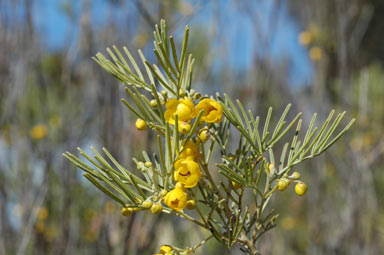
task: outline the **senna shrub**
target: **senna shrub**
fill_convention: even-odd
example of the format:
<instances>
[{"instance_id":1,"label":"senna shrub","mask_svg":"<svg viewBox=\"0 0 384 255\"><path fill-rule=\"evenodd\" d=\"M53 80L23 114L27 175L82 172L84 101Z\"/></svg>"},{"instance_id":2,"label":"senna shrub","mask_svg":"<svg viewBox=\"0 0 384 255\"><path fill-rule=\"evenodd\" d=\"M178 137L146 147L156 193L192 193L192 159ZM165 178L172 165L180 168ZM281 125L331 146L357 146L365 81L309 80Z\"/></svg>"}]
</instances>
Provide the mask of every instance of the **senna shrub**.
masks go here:
<instances>
[{"instance_id":1,"label":"senna shrub","mask_svg":"<svg viewBox=\"0 0 384 255\"><path fill-rule=\"evenodd\" d=\"M121 100L137 116L136 127L144 132L154 132L157 136L158 152L150 156L144 150L143 155L144 162L133 159L137 165L137 170L131 171L123 166L104 148L105 157L92 147L94 153L92 157L79 148L80 155L87 161L82 160L69 152L64 153L65 157L84 172L84 176L99 189L122 206L122 214L126 216L146 210L156 214L165 213L175 215L201 227L207 231L207 237L195 246L180 248L170 245L160 247L160 254L186 254L193 253L208 240L213 238L229 249L238 244L243 252L250 254L258 254L257 243L261 236L276 225L278 214L268 204L272 196L287 189L290 184L295 183L295 192L302 197L306 192L307 188L304 182L300 181L300 172L291 172L297 164L321 154L339 139L350 127L355 120L350 121L340 132L334 134L346 112L339 114L334 118L333 109L320 128L315 127L316 113L300 141L302 121L300 112L290 121L286 120L290 105L286 107L274 128L269 125L273 109L269 109L262 128L260 117L245 109L240 101L232 101L226 94L213 97L203 96L191 88L194 62L192 55L187 55L187 47L189 28L186 27L180 54L177 50L172 36L168 37L165 23L162 19L160 27L156 26L154 33L154 52L160 66L150 64L139 49L138 53L146 70L142 71L127 48L123 47L123 53L115 46L107 50L110 60L99 52L94 59L98 64L122 83L127 85L126 91L131 100ZM278 143L296 126L293 137L284 144ZM231 134L240 136L237 146L229 145ZM214 151L218 151L221 156L220 162L210 162Z\"/></svg>"}]
</instances>

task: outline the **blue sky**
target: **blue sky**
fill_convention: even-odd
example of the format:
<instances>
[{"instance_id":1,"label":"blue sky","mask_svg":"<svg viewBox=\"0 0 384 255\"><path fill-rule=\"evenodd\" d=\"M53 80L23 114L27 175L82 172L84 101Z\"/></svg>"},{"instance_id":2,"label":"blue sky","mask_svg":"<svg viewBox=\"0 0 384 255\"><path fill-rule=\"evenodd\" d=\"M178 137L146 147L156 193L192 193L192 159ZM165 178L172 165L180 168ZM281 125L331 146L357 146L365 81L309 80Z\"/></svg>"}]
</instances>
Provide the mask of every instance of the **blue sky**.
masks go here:
<instances>
[{"instance_id":1,"label":"blue sky","mask_svg":"<svg viewBox=\"0 0 384 255\"><path fill-rule=\"evenodd\" d=\"M221 0L221 15L223 20L220 20L222 36L229 40L231 47L229 54L231 68L239 70L245 70L251 66L253 53L257 53L261 57L270 57L276 64L286 59L289 64L289 79L293 86L307 84L311 81L313 73L313 65L308 57L307 50L298 43L297 38L300 28L290 16L284 3L279 9L278 13L274 13L274 7L269 0L253 1L251 6L257 10L260 34L255 34L253 29L255 20L244 14L244 10L232 1L226 0ZM81 9L80 1L72 0L36 0L33 5L35 27L41 34L47 49L58 50L64 47L68 47L68 43L77 44L79 20L69 18L67 14L63 11L68 3L73 6L74 17L78 17ZM136 7L129 1L117 8L111 8L106 0L92 0L91 18L93 27L102 26L111 13L105 10L113 10L114 19L122 21L129 15L137 15ZM191 26L198 24L203 26L212 22L215 10L213 4L208 4L188 22ZM267 45L257 36L271 34L270 28L274 25L270 23L275 21L273 36ZM184 28L184 24L179 27ZM221 61L217 61L218 66ZM213 42L218 44L221 42Z\"/></svg>"}]
</instances>

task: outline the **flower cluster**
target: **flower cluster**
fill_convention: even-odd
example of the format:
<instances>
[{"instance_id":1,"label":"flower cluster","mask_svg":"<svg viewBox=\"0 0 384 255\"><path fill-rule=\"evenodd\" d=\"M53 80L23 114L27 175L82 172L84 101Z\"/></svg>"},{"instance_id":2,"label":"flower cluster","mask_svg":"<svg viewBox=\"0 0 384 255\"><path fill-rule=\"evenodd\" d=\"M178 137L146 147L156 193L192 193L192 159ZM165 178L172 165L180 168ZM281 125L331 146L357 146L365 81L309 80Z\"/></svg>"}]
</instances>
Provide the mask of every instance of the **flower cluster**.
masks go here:
<instances>
[{"instance_id":1,"label":"flower cluster","mask_svg":"<svg viewBox=\"0 0 384 255\"><path fill-rule=\"evenodd\" d=\"M198 146L190 140L186 143L182 145L181 151L178 155L177 159L174 164L173 178L177 182L174 190L172 190L165 196L164 201L168 207L178 211L183 210L187 205L187 195L185 191L186 188L192 188L197 185L199 180L202 175L198 160L200 156L200 152ZM166 121L173 125L178 121L178 131L183 134L189 133L191 126L191 121L202 111L200 121L208 123L218 123L222 121L223 110L221 105L215 100L206 98L201 100L195 107L190 98L186 97L183 99L170 99L166 104L166 110L164 116ZM209 139L208 129L204 127L196 131L199 141L203 143ZM189 201L189 205L194 204L193 201ZM192 208L195 206L188 206L188 208Z\"/></svg>"},{"instance_id":2,"label":"flower cluster","mask_svg":"<svg viewBox=\"0 0 384 255\"><path fill-rule=\"evenodd\" d=\"M176 183L175 188L168 192L164 189L163 200L168 207L177 211L181 211L186 207L193 210L195 204L194 200L189 200L185 189L196 187L202 174L199 163L199 159L201 155L197 143L204 143L210 138L208 128L203 124L219 123L222 121L223 113L223 109L219 102L209 98L203 98L195 105L191 98L185 97L180 99L172 98L165 102L165 109L164 118L169 124L174 125L177 123L179 133L186 135L191 131L192 123L193 119L201 114L199 126L195 131L195 139L186 141L184 140L180 149L177 153L177 157L174 163L173 179ZM147 125L144 120L139 118L135 123L137 130L146 130ZM152 213L156 214L162 212L162 207L158 202L151 206ZM123 208L123 214L127 216L133 212L133 209L127 208ZM166 92L163 97L166 98Z\"/></svg>"},{"instance_id":3,"label":"flower cluster","mask_svg":"<svg viewBox=\"0 0 384 255\"><path fill-rule=\"evenodd\" d=\"M307 189L307 187L305 183L299 180L301 176L301 174L297 172L294 172L291 176L285 175L282 178L277 181L277 183L276 187L281 191L283 191L287 189L290 183L294 182L298 183L295 186L295 191L297 195L302 196L306 193Z\"/></svg>"},{"instance_id":4,"label":"flower cluster","mask_svg":"<svg viewBox=\"0 0 384 255\"><path fill-rule=\"evenodd\" d=\"M206 98L201 100L195 107L191 99L187 97L183 99L170 99L166 104L166 111L164 115L166 121L175 126L176 116L177 114L178 124L178 131L183 134L186 134L190 131L191 127L190 121L201 111L203 111L202 115L201 120L208 123L217 123L221 122L222 118L223 112L222 106L215 100Z\"/></svg>"},{"instance_id":5,"label":"flower cluster","mask_svg":"<svg viewBox=\"0 0 384 255\"><path fill-rule=\"evenodd\" d=\"M193 252L212 237L229 249L238 243L246 253L259 254L255 244L263 234L275 226L278 215L267 206L274 192L287 190L290 184L295 182L295 193L300 196L306 194L307 186L301 181L299 172L289 173L293 168L304 160L320 155L340 138L353 125L354 119L338 134L334 133L345 113L340 113L333 119L334 111L330 112L329 116L320 128L315 126L316 114L314 114L305 134L301 132L302 122L300 112L289 123L286 118L291 105L286 107L274 128L270 127L272 108L269 109L265 120L246 110L240 101L233 102L228 95L218 96L218 101L201 95L192 89L193 57L187 54L187 45L189 28L186 27L180 56L178 56L173 38L167 36L165 22L162 20L160 28L155 30L155 52L160 67L148 63L144 56L140 56L147 72L148 83L128 49L123 48L129 60L115 47L108 50L111 60L100 53L93 59L120 81L127 85L126 90L133 102L121 100L138 118L134 126L140 131L149 129L158 133L157 138L158 154L154 153L153 159L143 150L144 163L134 159L140 174L125 168L104 148L105 158L91 146L95 160L79 148L80 154L90 162L92 166L68 152L63 155L85 172L84 176L99 189L123 206L122 215L128 216L137 211L144 210L150 211L154 214L167 213L181 217L209 231L211 235L193 247L186 249L180 249L174 246L163 245L158 254L176 254ZM211 175L208 166L215 147L220 149L221 159L216 165L224 181L217 182ZM285 143L278 151L274 149L291 128L297 124L296 131L291 143ZM31 137L36 140L43 138L47 132L42 127L37 126L31 132ZM250 206L243 203L244 198L249 201L247 192L253 191L254 203ZM200 219L196 219L184 212L184 208L195 209ZM305 44L311 44L311 34L302 34L301 41ZM239 138L238 145L231 143L230 137L234 131ZM310 55L319 58L321 51L313 49ZM202 211L196 205L197 201L206 210ZM210 147L204 144L211 139ZM276 156L280 156L280 161L275 161ZM204 215L204 211L210 211L209 215ZM204 178L204 182L199 183L200 178ZM147 98L149 92L153 98ZM145 95L139 90L146 90ZM264 129L259 125L264 122Z\"/></svg>"}]
</instances>

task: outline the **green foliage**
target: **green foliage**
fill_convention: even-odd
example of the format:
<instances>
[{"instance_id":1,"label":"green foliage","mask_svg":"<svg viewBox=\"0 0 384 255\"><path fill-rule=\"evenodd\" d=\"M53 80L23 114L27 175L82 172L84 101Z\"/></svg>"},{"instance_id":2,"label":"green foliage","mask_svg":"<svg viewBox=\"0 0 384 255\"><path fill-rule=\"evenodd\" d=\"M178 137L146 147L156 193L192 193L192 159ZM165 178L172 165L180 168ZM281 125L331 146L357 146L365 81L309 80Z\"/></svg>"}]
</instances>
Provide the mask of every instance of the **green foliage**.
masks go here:
<instances>
[{"instance_id":1,"label":"green foliage","mask_svg":"<svg viewBox=\"0 0 384 255\"><path fill-rule=\"evenodd\" d=\"M191 126L188 132L179 132L179 125L184 123L178 121L179 116L175 114L175 125L171 124L165 116L164 104L168 107L169 100L188 98L194 103L200 103L205 97L191 89L194 60L187 52L189 30L187 26L179 55L172 35L168 37L165 22L161 21L160 27L155 27L154 53L160 66L148 62L140 50L138 51L145 73L141 69L127 48L123 48L124 56L117 47L107 50L110 60L99 52L94 59L99 65L117 79L128 86L126 91L131 100L122 99L123 103L157 135L157 152L150 156L145 151L141 152L146 163L134 159L138 171L126 169L104 148L105 157L92 147L94 155L90 156L79 148L80 155L85 158L87 162L68 152L63 155L84 172L84 176L99 189L124 208L135 210L144 210L149 209L142 202L165 203L163 212L175 215L190 221L207 230L211 235L194 247L183 249L172 246L173 253L193 252L212 237L229 249L236 244L240 244L243 251L252 254L258 254L257 242L262 235L275 226L279 214L267 206L272 196L278 188L278 181L296 182L297 177L289 176L291 170L303 161L320 155L339 139L351 126L355 120L350 121L341 131L336 132L346 112L340 113L334 118L335 110L331 111L327 119L317 128L315 113L304 135L300 133L302 125L301 113L297 114L291 121L286 120L291 105L286 107L274 128L271 122L272 108L269 108L263 127L259 126L261 118L246 110L238 99L235 104L225 93L223 97L217 94L217 100L220 104L224 115L222 121L213 123L203 121L204 110L198 112L187 124ZM185 191L189 199L196 201L195 214L191 216L182 210L176 210L166 202L163 191L177 190L174 180L175 164L187 147L188 141L196 144L201 155L197 160L203 174L197 186ZM222 159L216 165L222 177L216 177L215 168L210 163L213 154L217 147ZM208 143L199 141L199 132L206 128L211 136ZM239 142L234 154L230 152L235 147L230 143L233 136L239 137ZM252 204L246 202L247 195L253 196ZM156 101L155 107L151 103L152 99ZM280 144L286 140L292 141Z\"/></svg>"}]
</instances>

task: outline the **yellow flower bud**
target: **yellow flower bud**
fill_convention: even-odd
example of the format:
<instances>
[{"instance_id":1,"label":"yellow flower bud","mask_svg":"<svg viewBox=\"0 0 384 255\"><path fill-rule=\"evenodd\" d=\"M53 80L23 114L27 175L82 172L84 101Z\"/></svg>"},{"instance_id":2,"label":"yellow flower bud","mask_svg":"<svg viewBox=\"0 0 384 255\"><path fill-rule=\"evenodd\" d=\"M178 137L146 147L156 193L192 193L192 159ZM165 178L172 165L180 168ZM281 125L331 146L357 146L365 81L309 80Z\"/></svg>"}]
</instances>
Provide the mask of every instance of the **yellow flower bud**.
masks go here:
<instances>
[{"instance_id":1,"label":"yellow flower bud","mask_svg":"<svg viewBox=\"0 0 384 255\"><path fill-rule=\"evenodd\" d=\"M151 208L152 215L153 214L160 214L162 212L163 208L161 204L159 203L154 203Z\"/></svg>"},{"instance_id":2,"label":"yellow flower bud","mask_svg":"<svg viewBox=\"0 0 384 255\"><path fill-rule=\"evenodd\" d=\"M144 166L148 168L152 167L152 163L148 161L143 165L146 165Z\"/></svg>"},{"instance_id":3,"label":"yellow flower bud","mask_svg":"<svg viewBox=\"0 0 384 255\"><path fill-rule=\"evenodd\" d=\"M277 182L278 188L281 192L282 191L286 190L289 184L289 181L286 179L282 179L278 180L278 184Z\"/></svg>"},{"instance_id":4,"label":"yellow flower bud","mask_svg":"<svg viewBox=\"0 0 384 255\"><path fill-rule=\"evenodd\" d=\"M187 95L186 94L184 90L185 89L180 88L179 91L179 97L183 97Z\"/></svg>"},{"instance_id":5,"label":"yellow flower bud","mask_svg":"<svg viewBox=\"0 0 384 255\"><path fill-rule=\"evenodd\" d=\"M137 163L137 169L142 169L144 167L144 163L140 161L138 162Z\"/></svg>"},{"instance_id":6,"label":"yellow flower bud","mask_svg":"<svg viewBox=\"0 0 384 255\"><path fill-rule=\"evenodd\" d=\"M156 108L157 106L157 101L154 99L153 98L150 102L150 106L153 108Z\"/></svg>"},{"instance_id":7,"label":"yellow flower bud","mask_svg":"<svg viewBox=\"0 0 384 255\"><path fill-rule=\"evenodd\" d=\"M184 191L184 190L176 186L175 189L172 190L165 196L164 201L167 205L169 207L175 210L179 211L184 209L187 203L187 195Z\"/></svg>"},{"instance_id":8,"label":"yellow flower bud","mask_svg":"<svg viewBox=\"0 0 384 255\"><path fill-rule=\"evenodd\" d=\"M131 208L122 208L122 212L123 216L129 216L133 213L133 209Z\"/></svg>"},{"instance_id":9,"label":"yellow flower bud","mask_svg":"<svg viewBox=\"0 0 384 255\"><path fill-rule=\"evenodd\" d=\"M175 165L174 177L175 181L179 182L183 184L185 188L190 188L196 186L202 174L198 163L190 159L181 159L176 161L174 167Z\"/></svg>"},{"instance_id":10,"label":"yellow flower bud","mask_svg":"<svg viewBox=\"0 0 384 255\"><path fill-rule=\"evenodd\" d=\"M162 191L161 189L160 196L162 197L167 196L165 195L169 192L167 190L163 189Z\"/></svg>"},{"instance_id":11,"label":"yellow flower bud","mask_svg":"<svg viewBox=\"0 0 384 255\"><path fill-rule=\"evenodd\" d=\"M295 187L295 191L297 195L302 196L306 193L307 189L307 188L306 184L302 182L298 182Z\"/></svg>"},{"instance_id":12,"label":"yellow flower bud","mask_svg":"<svg viewBox=\"0 0 384 255\"><path fill-rule=\"evenodd\" d=\"M167 91L163 90L162 92L161 90L161 94L163 97L167 97L168 94Z\"/></svg>"},{"instance_id":13,"label":"yellow flower bud","mask_svg":"<svg viewBox=\"0 0 384 255\"><path fill-rule=\"evenodd\" d=\"M294 172L290 177L290 178L295 179L295 180L300 179L301 175L299 172Z\"/></svg>"},{"instance_id":14,"label":"yellow flower bud","mask_svg":"<svg viewBox=\"0 0 384 255\"><path fill-rule=\"evenodd\" d=\"M164 114L165 120L171 124L175 125L175 117L177 114L178 118L178 121L182 121L186 122L194 118L195 116L195 112L194 105L191 100L192 99L186 98L184 99L170 99L166 104L166 110Z\"/></svg>"},{"instance_id":15,"label":"yellow flower bud","mask_svg":"<svg viewBox=\"0 0 384 255\"><path fill-rule=\"evenodd\" d=\"M195 209L196 204L195 200L188 200L186 206L187 209L191 210Z\"/></svg>"},{"instance_id":16,"label":"yellow flower bud","mask_svg":"<svg viewBox=\"0 0 384 255\"><path fill-rule=\"evenodd\" d=\"M209 139L210 135L209 131L207 129L204 129L200 130L199 134L199 138L202 143L204 143Z\"/></svg>"},{"instance_id":17,"label":"yellow flower bud","mask_svg":"<svg viewBox=\"0 0 384 255\"><path fill-rule=\"evenodd\" d=\"M163 254L170 253L173 249L171 246L167 245L162 245L160 248L160 253Z\"/></svg>"},{"instance_id":18,"label":"yellow flower bud","mask_svg":"<svg viewBox=\"0 0 384 255\"><path fill-rule=\"evenodd\" d=\"M273 163L269 163L271 164L268 164L268 172L269 170L268 174L270 174L274 173L275 169L275 165Z\"/></svg>"},{"instance_id":19,"label":"yellow flower bud","mask_svg":"<svg viewBox=\"0 0 384 255\"><path fill-rule=\"evenodd\" d=\"M222 106L216 101L212 99L206 99L208 98L201 100L197 105L195 109L196 113L198 113L202 110L204 110L203 115L202 113L201 121L203 121L209 123L217 123L221 122L222 118L223 112Z\"/></svg>"},{"instance_id":20,"label":"yellow flower bud","mask_svg":"<svg viewBox=\"0 0 384 255\"><path fill-rule=\"evenodd\" d=\"M145 121L139 118L137 119L135 124L137 129L140 130L145 130L147 126L146 125Z\"/></svg>"},{"instance_id":21,"label":"yellow flower bud","mask_svg":"<svg viewBox=\"0 0 384 255\"><path fill-rule=\"evenodd\" d=\"M178 131L183 134L188 134L191 128L191 126L188 122L180 121L178 123Z\"/></svg>"},{"instance_id":22,"label":"yellow flower bud","mask_svg":"<svg viewBox=\"0 0 384 255\"><path fill-rule=\"evenodd\" d=\"M147 200L143 202L142 205L143 208L147 209L151 208L153 204L152 201Z\"/></svg>"}]
</instances>

